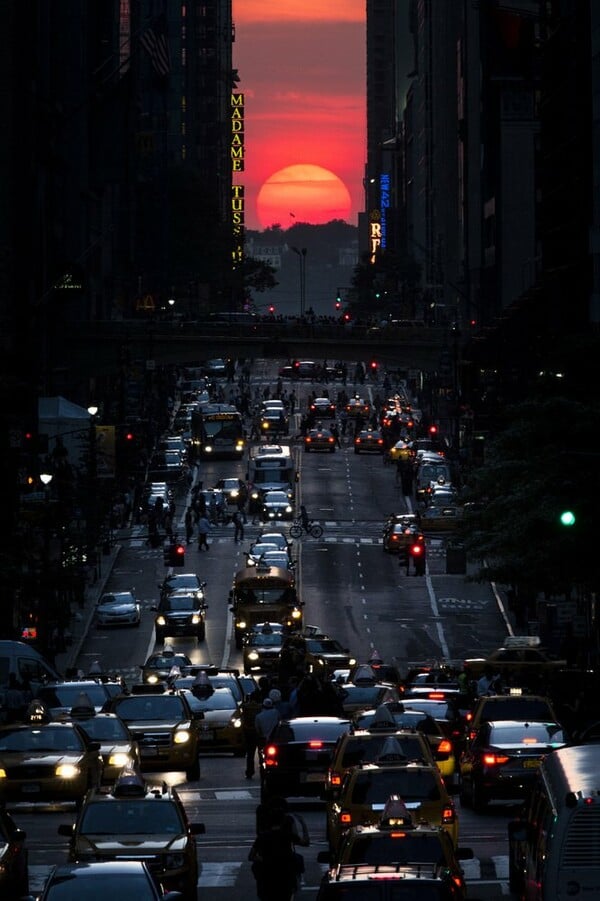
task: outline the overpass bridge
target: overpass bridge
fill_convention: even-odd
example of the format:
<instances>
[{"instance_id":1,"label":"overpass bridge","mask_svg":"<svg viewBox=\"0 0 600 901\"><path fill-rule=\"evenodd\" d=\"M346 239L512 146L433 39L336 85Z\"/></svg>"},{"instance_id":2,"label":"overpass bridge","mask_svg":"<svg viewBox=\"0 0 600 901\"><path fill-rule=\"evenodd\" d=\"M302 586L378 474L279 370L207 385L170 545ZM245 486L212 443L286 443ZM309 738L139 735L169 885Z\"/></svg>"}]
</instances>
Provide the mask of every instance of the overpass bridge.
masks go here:
<instances>
[{"instance_id":1,"label":"overpass bridge","mask_svg":"<svg viewBox=\"0 0 600 901\"><path fill-rule=\"evenodd\" d=\"M443 357L456 353L458 334L447 328L420 326L403 326L379 328L317 321L313 324L291 320L275 320L248 326L185 322L122 320L77 324L69 334L68 358L73 366L93 365L95 374L102 375L118 371L125 361L154 361L154 365L191 363L217 357L299 359L355 362L375 359L380 365L434 371L439 369Z\"/></svg>"}]
</instances>

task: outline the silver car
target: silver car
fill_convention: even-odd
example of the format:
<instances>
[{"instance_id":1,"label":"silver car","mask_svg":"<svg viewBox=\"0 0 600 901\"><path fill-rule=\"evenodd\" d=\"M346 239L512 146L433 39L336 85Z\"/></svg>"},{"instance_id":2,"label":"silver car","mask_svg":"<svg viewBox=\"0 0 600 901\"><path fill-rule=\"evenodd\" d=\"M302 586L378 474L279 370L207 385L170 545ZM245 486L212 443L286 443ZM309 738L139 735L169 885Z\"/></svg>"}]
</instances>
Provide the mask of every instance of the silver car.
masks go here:
<instances>
[{"instance_id":1,"label":"silver car","mask_svg":"<svg viewBox=\"0 0 600 901\"><path fill-rule=\"evenodd\" d=\"M130 626L139 627L141 620L141 607L139 602L131 591L121 591L102 594L97 603L94 619L96 627L123 626Z\"/></svg>"}]
</instances>

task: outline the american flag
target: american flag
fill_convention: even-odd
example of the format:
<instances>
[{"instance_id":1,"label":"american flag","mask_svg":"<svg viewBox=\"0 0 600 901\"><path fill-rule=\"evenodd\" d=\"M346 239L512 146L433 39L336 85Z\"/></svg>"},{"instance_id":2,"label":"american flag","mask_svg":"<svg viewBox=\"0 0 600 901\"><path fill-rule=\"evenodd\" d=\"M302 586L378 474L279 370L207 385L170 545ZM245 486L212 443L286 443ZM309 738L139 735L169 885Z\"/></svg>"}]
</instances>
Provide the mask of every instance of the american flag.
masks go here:
<instances>
[{"instance_id":1,"label":"american flag","mask_svg":"<svg viewBox=\"0 0 600 901\"><path fill-rule=\"evenodd\" d=\"M149 55L152 65L157 75L165 77L170 73L170 56L167 36L166 21L164 14L160 14L155 21L154 26L151 25L147 27L140 37L140 43Z\"/></svg>"}]
</instances>

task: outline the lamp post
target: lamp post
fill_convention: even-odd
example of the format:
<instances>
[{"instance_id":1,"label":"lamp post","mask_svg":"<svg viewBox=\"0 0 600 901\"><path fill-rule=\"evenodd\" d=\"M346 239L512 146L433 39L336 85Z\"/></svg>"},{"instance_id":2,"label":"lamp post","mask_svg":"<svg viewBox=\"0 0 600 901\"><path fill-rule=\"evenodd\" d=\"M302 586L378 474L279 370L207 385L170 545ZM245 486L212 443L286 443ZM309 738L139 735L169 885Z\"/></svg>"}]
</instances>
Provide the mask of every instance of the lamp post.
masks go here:
<instances>
[{"instance_id":1,"label":"lamp post","mask_svg":"<svg viewBox=\"0 0 600 901\"><path fill-rule=\"evenodd\" d=\"M293 246L290 248L299 256L300 272L300 316L303 317L305 313L306 289L306 262L307 248L298 249L297 247Z\"/></svg>"},{"instance_id":2,"label":"lamp post","mask_svg":"<svg viewBox=\"0 0 600 901\"><path fill-rule=\"evenodd\" d=\"M96 523L97 457L95 419L99 408L95 405L91 405L86 409L90 417L89 423L88 454L88 490L86 523L87 527L87 555L94 558L94 567L98 566L95 552L96 538Z\"/></svg>"}]
</instances>

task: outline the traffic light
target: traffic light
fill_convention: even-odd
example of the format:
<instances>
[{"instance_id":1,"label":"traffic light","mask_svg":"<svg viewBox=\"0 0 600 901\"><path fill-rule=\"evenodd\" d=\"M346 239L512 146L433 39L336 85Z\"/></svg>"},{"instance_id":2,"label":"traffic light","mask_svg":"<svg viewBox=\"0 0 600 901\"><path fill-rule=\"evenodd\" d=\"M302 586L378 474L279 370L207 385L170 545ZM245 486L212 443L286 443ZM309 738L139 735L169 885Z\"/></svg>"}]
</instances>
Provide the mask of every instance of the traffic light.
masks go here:
<instances>
[{"instance_id":1,"label":"traffic light","mask_svg":"<svg viewBox=\"0 0 600 901\"><path fill-rule=\"evenodd\" d=\"M272 304L270 304L268 310L269 308L269 312L272 316L275 312L275 306Z\"/></svg>"},{"instance_id":2,"label":"traffic light","mask_svg":"<svg viewBox=\"0 0 600 901\"><path fill-rule=\"evenodd\" d=\"M185 546L175 542L168 545L164 553L164 561L166 565L176 568L177 567L183 567L185 564Z\"/></svg>"},{"instance_id":3,"label":"traffic light","mask_svg":"<svg viewBox=\"0 0 600 901\"><path fill-rule=\"evenodd\" d=\"M336 311L340 311L342 305L340 300L339 297L336 299L335 306Z\"/></svg>"},{"instance_id":4,"label":"traffic light","mask_svg":"<svg viewBox=\"0 0 600 901\"><path fill-rule=\"evenodd\" d=\"M566 510L561 513L559 518L561 525L566 527L570 527L574 525L576 521L576 517L574 513L570 510Z\"/></svg>"},{"instance_id":5,"label":"traffic light","mask_svg":"<svg viewBox=\"0 0 600 901\"><path fill-rule=\"evenodd\" d=\"M376 360L371 360L369 366L371 372L374 373L376 372L378 368L378 364Z\"/></svg>"},{"instance_id":6,"label":"traffic light","mask_svg":"<svg viewBox=\"0 0 600 901\"><path fill-rule=\"evenodd\" d=\"M436 435L438 431L438 429L437 425L433 424L431 426L430 424L428 431L430 436L432 437Z\"/></svg>"}]
</instances>

